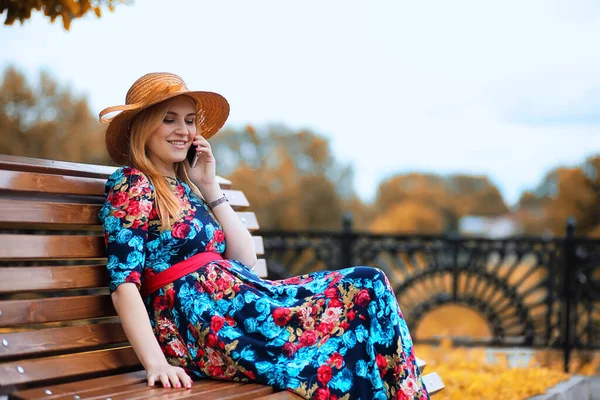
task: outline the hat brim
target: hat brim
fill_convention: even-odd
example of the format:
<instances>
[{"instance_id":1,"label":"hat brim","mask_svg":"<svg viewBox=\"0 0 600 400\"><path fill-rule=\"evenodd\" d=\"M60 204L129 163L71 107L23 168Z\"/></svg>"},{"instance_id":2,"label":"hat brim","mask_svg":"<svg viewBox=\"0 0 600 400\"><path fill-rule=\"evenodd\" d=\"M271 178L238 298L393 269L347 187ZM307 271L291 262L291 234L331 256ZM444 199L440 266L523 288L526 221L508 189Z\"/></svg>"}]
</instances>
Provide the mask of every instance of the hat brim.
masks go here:
<instances>
[{"instance_id":1,"label":"hat brim","mask_svg":"<svg viewBox=\"0 0 600 400\"><path fill-rule=\"evenodd\" d=\"M219 94L213 92L201 91L176 91L154 102L142 105L138 108L122 111L110 121L105 134L106 146L110 157L119 165L126 165L130 162L129 157L129 126L133 118L141 111L151 106L181 95L187 96L193 99L196 103L199 111L203 112L203 118L200 122L200 133L205 139L209 139L215 135L224 125L229 115L230 109L229 104L225 98Z\"/></svg>"}]
</instances>

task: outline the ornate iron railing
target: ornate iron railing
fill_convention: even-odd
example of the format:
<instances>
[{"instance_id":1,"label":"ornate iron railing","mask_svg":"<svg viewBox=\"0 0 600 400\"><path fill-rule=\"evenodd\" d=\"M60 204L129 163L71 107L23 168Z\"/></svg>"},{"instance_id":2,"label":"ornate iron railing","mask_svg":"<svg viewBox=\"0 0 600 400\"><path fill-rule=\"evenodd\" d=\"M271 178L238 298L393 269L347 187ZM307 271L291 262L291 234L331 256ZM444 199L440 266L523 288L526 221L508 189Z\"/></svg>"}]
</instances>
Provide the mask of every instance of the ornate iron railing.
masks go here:
<instances>
[{"instance_id":1,"label":"ornate iron railing","mask_svg":"<svg viewBox=\"0 0 600 400\"><path fill-rule=\"evenodd\" d=\"M382 269L390 280L409 326L414 331L428 312L446 304L460 304L477 311L487 320L493 336L484 344L496 345L563 348L567 370L572 349L600 349L600 241L575 237L573 223L569 224L565 237L549 239L535 238L519 238L499 240L434 236L378 235L352 231L350 220L346 218L342 232L260 232L264 239L267 262L274 279L326 269L337 269L355 265L367 265Z\"/></svg>"}]
</instances>

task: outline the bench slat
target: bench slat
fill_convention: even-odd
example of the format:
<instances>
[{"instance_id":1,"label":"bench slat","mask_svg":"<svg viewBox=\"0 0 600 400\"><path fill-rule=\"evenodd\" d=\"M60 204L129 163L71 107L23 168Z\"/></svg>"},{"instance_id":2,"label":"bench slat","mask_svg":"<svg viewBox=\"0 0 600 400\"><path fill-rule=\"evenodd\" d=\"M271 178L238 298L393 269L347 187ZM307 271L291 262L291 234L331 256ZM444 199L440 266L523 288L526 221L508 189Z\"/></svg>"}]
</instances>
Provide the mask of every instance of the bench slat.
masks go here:
<instances>
[{"instance_id":1,"label":"bench slat","mask_svg":"<svg viewBox=\"0 0 600 400\"><path fill-rule=\"evenodd\" d=\"M22 235L0 234L0 242L3 244L0 247L0 259L98 259L105 258L105 253L104 238L100 236L55 235Z\"/></svg>"},{"instance_id":2,"label":"bench slat","mask_svg":"<svg viewBox=\"0 0 600 400\"><path fill-rule=\"evenodd\" d=\"M184 398L208 400L211 399L220 399L225 400L229 399L242 400L250 400L259 399L266 395L273 393L275 391L273 387L263 385L255 383L246 383L242 384L239 384L234 387L225 388L207 391L199 390L197 392L192 389L189 397L187 396L183 397ZM162 400L173 399L178 399L182 397L178 397L176 393L168 394L164 394L157 398Z\"/></svg>"},{"instance_id":3,"label":"bench slat","mask_svg":"<svg viewBox=\"0 0 600 400\"><path fill-rule=\"evenodd\" d=\"M115 390L120 387L139 383L146 382L146 374L144 370L116 375L86 380L82 380L61 384L49 386L49 385L31 389L26 389L15 393L13 396L18 399L27 400L34 400L42 398L47 399L53 399L62 395L70 395L72 400L74 394L81 395L87 392L85 391L104 389L110 390L112 388ZM45 392L50 391L50 393Z\"/></svg>"},{"instance_id":4,"label":"bench slat","mask_svg":"<svg viewBox=\"0 0 600 400\"><path fill-rule=\"evenodd\" d=\"M139 366L139 362L131 346L118 348L50 357L4 363L0 365L0 386L6 386L32 382L36 382L64 377L68 377L85 374L116 370L123 368ZM18 371L20 366L23 373Z\"/></svg>"},{"instance_id":5,"label":"bench slat","mask_svg":"<svg viewBox=\"0 0 600 400\"><path fill-rule=\"evenodd\" d=\"M165 389L157 385L153 387L147 387L144 370L135 372L73 382L51 386L43 386L39 388L23 390L12 394L15 399L28 400L46 399L51 400L72 400L75 395L87 399L105 399L110 398L114 400L122 399L141 399L145 398L160 399L176 399L187 398L192 399L196 398L203 399L232 399L241 400L245 399L276 400L294 400L302 398L286 391L273 394L274 388L255 383L241 384L242 383L211 380L201 380L195 381L191 389Z\"/></svg>"},{"instance_id":6,"label":"bench slat","mask_svg":"<svg viewBox=\"0 0 600 400\"><path fill-rule=\"evenodd\" d=\"M109 397L112 400L127 400L150 399L161 399L174 398L179 399L186 398L190 398L200 392L205 396L209 393L225 389L234 388L241 385L241 383L210 380L195 382L192 389L177 389L173 388L165 389L159 383L152 387L140 387L135 390L124 391L118 388L115 393L108 393L103 396L89 397L87 393L84 399L97 400L104 400ZM208 398L216 399L214 396Z\"/></svg>"},{"instance_id":7,"label":"bench slat","mask_svg":"<svg viewBox=\"0 0 600 400\"><path fill-rule=\"evenodd\" d=\"M264 245L263 238L259 236L254 236L253 239L254 239L254 243L257 255L264 255Z\"/></svg>"},{"instance_id":8,"label":"bench slat","mask_svg":"<svg viewBox=\"0 0 600 400\"><path fill-rule=\"evenodd\" d=\"M149 390L145 389L141 389L136 392L116 395L110 395L111 400L130 400L153 399L189 399L198 398L206 400L215 399L221 399L232 398L225 395L229 392L234 393L238 390L246 386L240 382L214 381L202 381L194 384L191 389L165 389L159 386L155 386ZM103 400L107 397L97 397L91 399L98 400ZM237 400L239 397L232 397Z\"/></svg>"},{"instance_id":9,"label":"bench slat","mask_svg":"<svg viewBox=\"0 0 600 400\"><path fill-rule=\"evenodd\" d=\"M166 389L158 384L153 387L149 387L146 381L115 387L108 387L97 389L83 389L76 394L87 400L98 399L104 400L108 398L116 400L122 398L126 399L145 398L149 396L151 398L159 398L160 394L171 393L183 393L188 391L184 389ZM195 390L200 390L224 384L225 383L213 380L194 382ZM73 394L67 394L53 398L51 400L73 400Z\"/></svg>"},{"instance_id":10,"label":"bench slat","mask_svg":"<svg viewBox=\"0 0 600 400\"><path fill-rule=\"evenodd\" d=\"M112 306L112 302L109 295L101 295L97 296L75 296L55 298L50 298L26 300L12 300L0 301L0 311L2 311L2 318L0 318L0 326L9 326L21 324L29 324L64 321L81 319L114 316L115 312ZM267 276L266 263L265 259L259 259L254 268L254 272L259 276L263 277Z\"/></svg>"},{"instance_id":11,"label":"bench slat","mask_svg":"<svg viewBox=\"0 0 600 400\"><path fill-rule=\"evenodd\" d=\"M34 172L79 176L83 176L106 179L115 171L117 167L100 165L96 165L44 159L7 155L2 154L0 157L0 168L4 170L10 170Z\"/></svg>"},{"instance_id":12,"label":"bench slat","mask_svg":"<svg viewBox=\"0 0 600 400\"><path fill-rule=\"evenodd\" d=\"M101 265L63 266L46 266L34 267L30 266L10 267L0 267L0 293L14 293L32 291L42 291L62 289L97 288L108 286L108 276L105 264Z\"/></svg>"},{"instance_id":13,"label":"bench slat","mask_svg":"<svg viewBox=\"0 0 600 400\"><path fill-rule=\"evenodd\" d=\"M86 399L104 399L116 397L120 395L124 395L131 396L128 398L133 398L138 394L151 391L154 389L148 386L147 381L140 382L116 387L105 388L90 390L85 390L77 393L77 395ZM73 394L67 394L55 397L51 400L73 400L74 396Z\"/></svg>"},{"instance_id":14,"label":"bench slat","mask_svg":"<svg viewBox=\"0 0 600 400\"><path fill-rule=\"evenodd\" d=\"M67 290L72 289L99 288L108 286L108 276L106 270L106 265L100 265L64 266L44 266L36 267L32 266L10 267L0 267L0 293L16 293L34 291ZM263 275L259 276L266 276L266 263L263 259L259 259L254 271L260 271ZM254 237L257 248L257 255L265 254L262 245L262 238Z\"/></svg>"},{"instance_id":15,"label":"bench slat","mask_svg":"<svg viewBox=\"0 0 600 400\"><path fill-rule=\"evenodd\" d=\"M262 259L258 259L253 269L257 276L264 278L268 276L267 266L266 264L266 260Z\"/></svg>"},{"instance_id":16,"label":"bench slat","mask_svg":"<svg viewBox=\"0 0 600 400\"><path fill-rule=\"evenodd\" d=\"M445 386L443 382L437 373L433 372L425 375L422 377L428 392L432 395L442 390Z\"/></svg>"},{"instance_id":17,"label":"bench slat","mask_svg":"<svg viewBox=\"0 0 600 400\"><path fill-rule=\"evenodd\" d=\"M113 307L110 295L96 295L94 296L76 296L57 298L50 298L27 300L10 300L0 301L0 311L2 311L2 316L0 319L0 327L27 324L54 322L93 318L115 316L116 313Z\"/></svg>"},{"instance_id":18,"label":"bench slat","mask_svg":"<svg viewBox=\"0 0 600 400\"><path fill-rule=\"evenodd\" d=\"M153 399L190 399L194 398L209 399L225 399L223 395L229 391L236 390L245 386L241 383L237 382L211 381L206 382L202 382L199 386L196 382L191 389L166 389L159 387L152 388L150 391L140 391L140 393L134 393L123 395L111 396L111 400L130 400Z\"/></svg>"},{"instance_id":19,"label":"bench slat","mask_svg":"<svg viewBox=\"0 0 600 400\"><path fill-rule=\"evenodd\" d=\"M56 175L30 172L16 171L0 170L0 189L8 191L70 195L91 196L98 196L104 199L106 179L92 178L88 177ZM223 188L225 193L230 199L230 203L240 207L247 207L249 204L247 199L241 191L228 190Z\"/></svg>"},{"instance_id":20,"label":"bench slat","mask_svg":"<svg viewBox=\"0 0 600 400\"><path fill-rule=\"evenodd\" d=\"M246 227L251 231L254 231L259 229L259 225L255 215L254 212L237 212L237 214Z\"/></svg>"},{"instance_id":21,"label":"bench slat","mask_svg":"<svg viewBox=\"0 0 600 400\"><path fill-rule=\"evenodd\" d=\"M260 400L299 400L303 398L291 392L287 391L282 391L280 392L274 393L260 398Z\"/></svg>"},{"instance_id":22,"label":"bench slat","mask_svg":"<svg viewBox=\"0 0 600 400\"><path fill-rule=\"evenodd\" d=\"M419 369L422 374L426 366L427 365L425 361L417 357L415 357L416 363L419 368Z\"/></svg>"},{"instance_id":23,"label":"bench slat","mask_svg":"<svg viewBox=\"0 0 600 400\"><path fill-rule=\"evenodd\" d=\"M5 170L31 172L83 177L102 178L106 180L118 167L60 161L8 155L0 155L0 169ZM222 177L217 176L217 180L222 188L230 186L232 182Z\"/></svg>"},{"instance_id":24,"label":"bench slat","mask_svg":"<svg viewBox=\"0 0 600 400\"><path fill-rule=\"evenodd\" d=\"M0 267L0 293L15 293L33 291L66 290L71 289L99 288L108 286L108 276L106 270L106 265L100 265L64 266L45 266L35 267L31 266L11 267ZM257 255L264 255L264 250L261 237L254 238L257 249ZM266 274L266 265L262 259L254 271L262 271Z\"/></svg>"},{"instance_id":25,"label":"bench slat","mask_svg":"<svg viewBox=\"0 0 600 400\"><path fill-rule=\"evenodd\" d=\"M10 199L2 198L0 201L0 223L43 224L95 225L99 224L98 215L102 206L99 204L87 204L33 201L18 199ZM235 210L247 208L249 204L243 193L236 191L227 191L226 189L225 194L232 197L230 204ZM232 195L231 192L239 192Z\"/></svg>"},{"instance_id":26,"label":"bench slat","mask_svg":"<svg viewBox=\"0 0 600 400\"><path fill-rule=\"evenodd\" d=\"M97 205L68 203L41 202L34 201L4 199L0 199L0 222L15 223L49 223L79 225L94 225L99 223L98 219L98 215L101 206Z\"/></svg>"},{"instance_id":27,"label":"bench slat","mask_svg":"<svg viewBox=\"0 0 600 400\"><path fill-rule=\"evenodd\" d=\"M57 194L86 195L84 196L104 196L105 179L44 174L16 171L12 171L0 170L0 189L23 192L37 192Z\"/></svg>"},{"instance_id":28,"label":"bench slat","mask_svg":"<svg viewBox=\"0 0 600 400\"><path fill-rule=\"evenodd\" d=\"M179 392L170 390L155 390L160 394L155 394L151 396L143 397L135 397L131 398L121 397L128 400L148 399L148 398L165 400L176 399L200 399L204 400L219 399L225 400L229 399L242 400L250 400L259 399L263 396L274 392L274 388L256 383L245 383L221 382L218 384L196 388L194 387L190 390L180 390ZM121 398L117 396L116 400Z\"/></svg>"},{"instance_id":29,"label":"bench slat","mask_svg":"<svg viewBox=\"0 0 600 400\"><path fill-rule=\"evenodd\" d=\"M128 340L120 323L106 323L104 324L95 324L48 329L34 330L22 332L0 333L0 340L7 345L0 346L0 359L8 357L22 356L32 354L38 354L42 355L50 352L65 351L75 351L79 349L97 346L127 342Z\"/></svg>"},{"instance_id":30,"label":"bench slat","mask_svg":"<svg viewBox=\"0 0 600 400\"><path fill-rule=\"evenodd\" d=\"M101 259L106 258L104 236L65 235L30 235L8 234L0 234L0 242L3 244L0 247L0 259L9 259L13 260L18 259L24 260L47 259ZM254 231L258 229L258 225L255 214L251 212L238 212L242 221L250 231ZM264 246L257 248L264 253Z\"/></svg>"}]
</instances>

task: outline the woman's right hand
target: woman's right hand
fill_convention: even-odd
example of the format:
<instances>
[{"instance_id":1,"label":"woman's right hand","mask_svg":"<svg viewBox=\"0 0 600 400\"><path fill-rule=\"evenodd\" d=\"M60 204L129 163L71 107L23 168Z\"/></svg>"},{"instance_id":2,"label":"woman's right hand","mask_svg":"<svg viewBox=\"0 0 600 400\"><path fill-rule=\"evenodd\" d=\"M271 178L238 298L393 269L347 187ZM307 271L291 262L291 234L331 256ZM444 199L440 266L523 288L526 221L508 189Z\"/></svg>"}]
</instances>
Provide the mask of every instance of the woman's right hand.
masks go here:
<instances>
[{"instance_id":1,"label":"woman's right hand","mask_svg":"<svg viewBox=\"0 0 600 400\"><path fill-rule=\"evenodd\" d=\"M176 388L192 388L192 380L182 368L173 366L167 363L164 364L153 365L146 369L148 386L154 386L156 382L161 382L164 388L169 388L171 387Z\"/></svg>"}]
</instances>

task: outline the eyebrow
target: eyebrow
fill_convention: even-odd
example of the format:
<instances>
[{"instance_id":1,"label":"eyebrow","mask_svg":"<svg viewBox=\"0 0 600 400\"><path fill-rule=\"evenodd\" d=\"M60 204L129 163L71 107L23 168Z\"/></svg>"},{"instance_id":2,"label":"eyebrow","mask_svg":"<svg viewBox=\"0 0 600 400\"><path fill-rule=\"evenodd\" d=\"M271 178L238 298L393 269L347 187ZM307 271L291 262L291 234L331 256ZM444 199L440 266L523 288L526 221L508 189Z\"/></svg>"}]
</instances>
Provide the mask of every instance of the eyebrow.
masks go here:
<instances>
[{"instance_id":1,"label":"eyebrow","mask_svg":"<svg viewBox=\"0 0 600 400\"><path fill-rule=\"evenodd\" d=\"M178 114L176 112L172 111L167 111L167 114L172 114L177 116ZM193 113L190 113L186 115L186 117L190 116L194 116L197 114Z\"/></svg>"}]
</instances>

